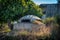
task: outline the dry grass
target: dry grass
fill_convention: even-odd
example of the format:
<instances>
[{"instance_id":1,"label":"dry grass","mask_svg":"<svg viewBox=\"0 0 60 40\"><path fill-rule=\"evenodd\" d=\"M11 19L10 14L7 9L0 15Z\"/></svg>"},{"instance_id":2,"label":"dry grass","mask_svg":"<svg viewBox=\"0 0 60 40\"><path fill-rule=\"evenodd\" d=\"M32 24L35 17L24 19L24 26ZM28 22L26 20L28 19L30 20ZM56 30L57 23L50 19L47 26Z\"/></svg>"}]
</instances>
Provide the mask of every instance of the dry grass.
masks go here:
<instances>
[{"instance_id":1,"label":"dry grass","mask_svg":"<svg viewBox=\"0 0 60 40\"><path fill-rule=\"evenodd\" d=\"M4 23L1 29L0 28L0 33L9 32L11 31L8 26L7 23Z\"/></svg>"},{"instance_id":2,"label":"dry grass","mask_svg":"<svg viewBox=\"0 0 60 40\"><path fill-rule=\"evenodd\" d=\"M51 35L51 27L49 26L49 27L44 26L46 25L40 22L40 21L35 21L34 23L23 23L22 24L20 23L20 27L22 25L22 26L25 25L25 26L30 27L32 26L31 30L29 29L29 31L28 30L22 29L22 30L13 30L10 33L8 33L10 36L13 36L14 35L14 36L17 36L17 35L34 35L34 36L41 36L41 37L45 37L46 35L48 37ZM9 31L8 27L6 27L4 31ZM6 25L7 26L7 25ZM6 28L7 28L7 29ZM7 29L8 29L8 30Z\"/></svg>"},{"instance_id":3,"label":"dry grass","mask_svg":"<svg viewBox=\"0 0 60 40\"><path fill-rule=\"evenodd\" d=\"M17 33L15 34L22 35L31 35L40 36L44 37L42 36L50 36L51 34L51 27L47 27L44 25L40 25L42 26L34 24L32 26L32 30L28 30L30 31L24 29L15 31ZM34 28L34 26L35 26L35 27Z\"/></svg>"}]
</instances>

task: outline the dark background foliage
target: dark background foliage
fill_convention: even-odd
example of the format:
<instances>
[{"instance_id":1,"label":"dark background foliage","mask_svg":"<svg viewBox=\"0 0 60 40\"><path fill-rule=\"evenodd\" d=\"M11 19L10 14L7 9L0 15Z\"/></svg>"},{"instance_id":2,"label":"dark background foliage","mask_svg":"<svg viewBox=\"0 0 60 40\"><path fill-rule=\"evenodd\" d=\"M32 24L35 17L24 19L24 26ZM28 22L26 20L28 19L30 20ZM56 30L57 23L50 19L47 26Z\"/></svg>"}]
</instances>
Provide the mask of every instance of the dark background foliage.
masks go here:
<instances>
[{"instance_id":1,"label":"dark background foliage","mask_svg":"<svg viewBox=\"0 0 60 40\"><path fill-rule=\"evenodd\" d=\"M35 3L30 0L0 0L0 22L7 22L8 18L10 20L16 20L25 15L35 15L41 17L42 15L42 11L40 7L39 9L39 6L35 4Z\"/></svg>"}]
</instances>

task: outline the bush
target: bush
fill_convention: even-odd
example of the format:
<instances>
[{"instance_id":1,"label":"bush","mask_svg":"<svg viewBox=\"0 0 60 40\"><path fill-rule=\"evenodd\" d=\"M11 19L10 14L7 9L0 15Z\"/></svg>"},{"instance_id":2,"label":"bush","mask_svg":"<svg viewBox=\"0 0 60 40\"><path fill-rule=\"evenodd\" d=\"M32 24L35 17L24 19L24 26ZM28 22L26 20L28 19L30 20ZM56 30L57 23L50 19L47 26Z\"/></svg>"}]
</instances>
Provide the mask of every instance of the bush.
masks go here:
<instances>
[{"instance_id":1,"label":"bush","mask_svg":"<svg viewBox=\"0 0 60 40\"><path fill-rule=\"evenodd\" d=\"M48 24L53 23L51 22L55 22L55 21L54 17L49 17L51 18L46 18L44 21L43 19L43 23Z\"/></svg>"},{"instance_id":2,"label":"bush","mask_svg":"<svg viewBox=\"0 0 60 40\"><path fill-rule=\"evenodd\" d=\"M57 24L60 24L59 20L60 18L60 17L50 17L52 18L47 18L44 20L42 21L49 27L51 27L51 33L52 33L50 37L50 40L57 40L58 30L59 32L58 28L59 30L59 25Z\"/></svg>"}]
</instances>

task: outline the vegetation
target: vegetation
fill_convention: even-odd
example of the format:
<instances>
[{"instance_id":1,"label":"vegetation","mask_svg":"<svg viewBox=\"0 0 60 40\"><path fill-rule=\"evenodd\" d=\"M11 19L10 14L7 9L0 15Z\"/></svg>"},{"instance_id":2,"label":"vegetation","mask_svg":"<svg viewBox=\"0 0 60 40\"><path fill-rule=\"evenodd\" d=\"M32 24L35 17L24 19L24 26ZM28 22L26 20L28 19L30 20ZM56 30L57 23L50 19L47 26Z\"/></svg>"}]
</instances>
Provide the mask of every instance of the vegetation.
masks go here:
<instances>
[{"instance_id":1,"label":"vegetation","mask_svg":"<svg viewBox=\"0 0 60 40\"><path fill-rule=\"evenodd\" d=\"M52 33L49 40L58 40L60 38L59 34L60 30L59 32L60 28L60 21L59 23L60 17L58 15L54 17L45 18L47 19L43 20L43 21L46 25L46 26L51 28L51 33Z\"/></svg>"},{"instance_id":2,"label":"vegetation","mask_svg":"<svg viewBox=\"0 0 60 40\"><path fill-rule=\"evenodd\" d=\"M0 0L0 35L1 35L2 31L3 33L6 32L10 32L10 29L8 27L7 21L12 21L17 20L23 16L28 15L35 15L39 17L41 17L43 15L42 12L41 8L39 8L39 6L35 4L35 3L30 0ZM32 35L28 35L27 36L28 32L23 32L19 34L23 34L24 35L19 35L15 37L14 35L14 37L10 36L6 36L5 35L1 36L0 36L0 39L1 40L21 40L19 39L26 40L58 40L60 38L59 34L60 36L59 32L60 34L60 16L59 15L55 16L57 17L47 18L44 20L43 21L46 25L46 27L50 29L51 27L51 33L52 33L49 37L45 36L44 37L38 36L39 37ZM3 37L4 36L5 36L5 37L1 39L1 37ZM46 33L46 29L44 29L45 31ZM10 24L10 23L9 22L9 24ZM6 24L6 25L5 26L5 24ZM44 35L45 35L45 34L44 33Z\"/></svg>"},{"instance_id":3,"label":"vegetation","mask_svg":"<svg viewBox=\"0 0 60 40\"><path fill-rule=\"evenodd\" d=\"M41 8L39 8L39 6L35 4L33 1L30 0L0 0L0 28L2 28L5 27L6 25L11 26L11 21L14 21L20 19L20 17L24 16L24 15L35 15L40 17L42 16L42 11ZM4 25L5 23L6 25ZM9 23L7 24L7 23Z\"/></svg>"},{"instance_id":4,"label":"vegetation","mask_svg":"<svg viewBox=\"0 0 60 40\"><path fill-rule=\"evenodd\" d=\"M40 7L39 9L39 6L35 4L35 3L30 0L0 0L0 22L7 22L8 19L12 21L12 20L16 20L25 15L32 15L30 14L35 15L36 15L40 17L42 16L42 11Z\"/></svg>"},{"instance_id":5,"label":"vegetation","mask_svg":"<svg viewBox=\"0 0 60 40\"><path fill-rule=\"evenodd\" d=\"M44 20L42 21L46 24L52 24L50 23L55 22L55 18L53 17L49 17Z\"/></svg>"}]
</instances>

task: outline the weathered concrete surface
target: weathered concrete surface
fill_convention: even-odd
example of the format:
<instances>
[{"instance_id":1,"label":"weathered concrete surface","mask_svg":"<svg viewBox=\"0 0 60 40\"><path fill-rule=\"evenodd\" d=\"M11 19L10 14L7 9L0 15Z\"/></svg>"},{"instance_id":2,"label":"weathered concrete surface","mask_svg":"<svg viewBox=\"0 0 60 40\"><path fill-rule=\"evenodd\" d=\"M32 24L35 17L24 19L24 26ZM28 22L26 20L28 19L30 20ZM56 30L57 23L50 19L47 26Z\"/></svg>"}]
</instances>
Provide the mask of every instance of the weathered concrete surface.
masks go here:
<instances>
[{"instance_id":1,"label":"weathered concrete surface","mask_svg":"<svg viewBox=\"0 0 60 40\"><path fill-rule=\"evenodd\" d=\"M51 30L50 27L46 27L45 24L44 24L40 22L35 21L34 23L20 23L14 24L14 29L9 33L10 37L12 35L13 36L22 35L20 34L25 35L30 35L43 36L49 36L51 34Z\"/></svg>"},{"instance_id":2,"label":"weathered concrete surface","mask_svg":"<svg viewBox=\"0 0 60 40\"><path fill-rule=\"evenodd\" d=\"M44 25L43 23L39 21L36 21L32 23L27 23L25 22L14 24L13 28L14 26L13 30L23 30L21 29L30 30L34 29L37 30L35 29L42 27L40 26L45 27L45 23Z\"/></svg>"}]
</instances>

